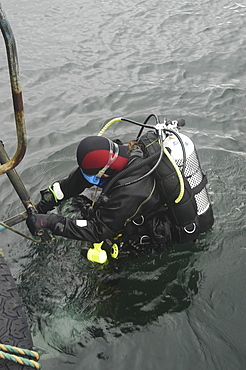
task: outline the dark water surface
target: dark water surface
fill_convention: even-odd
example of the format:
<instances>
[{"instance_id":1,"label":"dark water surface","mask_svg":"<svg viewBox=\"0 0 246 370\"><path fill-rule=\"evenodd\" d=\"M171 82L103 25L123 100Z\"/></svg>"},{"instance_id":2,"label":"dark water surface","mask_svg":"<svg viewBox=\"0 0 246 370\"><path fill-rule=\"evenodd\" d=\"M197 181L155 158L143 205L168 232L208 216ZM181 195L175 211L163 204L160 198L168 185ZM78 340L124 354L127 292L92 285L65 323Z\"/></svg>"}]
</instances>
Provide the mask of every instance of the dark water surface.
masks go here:
<instances>
[{"instance_id":1,"label":"dark water surface","mask_svg":"<svg viewBox=\"0 0 246 370\"><path fill-rule=\"evenodd\" d=\"M170 1L165 0L143 1L123 0L111 1L67 0L61 1L1 0L15 34L18 50L28 136L28 149L24 159L17 169L34 200L39 200L38 192L57 179L64 177L75 165L75 152L78 141L89 134L97 134L104 121L121 115L142 121L151 113L172 119L183 117L188 123L183 131L195 142L204 168L208 174L210 195L214 206L215 222L212 231L201 237L200 244L176 246L169 254L154 254L139 257L120 267L118 273L89 264L80 255L80 243L57 238L54 245L40 247L8 231L1 232L1 244L17 283L30 323L35 344L41 354L41 362L45 370L149 369L186 370L242 370L246 368L245 265L246 258L245 201L245 165L246 13L245 1ZM10 156L14 154L16 145L13 113L3 41L0 36L0 91L1 137ZM14 215L24 209L4 174L0 177L1 195L0 220ZM118 122L107 133L111 138L119 137L125 141L136 136L136 126ZM58 210L64 214L72 215L72 206L69 202ZM23 223L17 227L21 232L28 232Z\"/></svg>"}]
</instances>

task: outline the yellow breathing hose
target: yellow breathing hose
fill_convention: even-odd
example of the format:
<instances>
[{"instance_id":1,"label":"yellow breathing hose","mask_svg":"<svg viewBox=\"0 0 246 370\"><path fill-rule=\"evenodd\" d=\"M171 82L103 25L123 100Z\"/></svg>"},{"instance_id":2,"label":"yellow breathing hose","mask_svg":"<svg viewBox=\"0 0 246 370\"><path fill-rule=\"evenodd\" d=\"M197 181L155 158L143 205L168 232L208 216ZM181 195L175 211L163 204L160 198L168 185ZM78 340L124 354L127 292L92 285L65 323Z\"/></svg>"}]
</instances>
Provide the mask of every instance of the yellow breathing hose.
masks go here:
<instances>
[{"instance_id":1,"label":"yellow breathing hose","mask_svg":"<svg viewBox=\"0 0 246 370\"><path fill-rule=\"evenodd\" d=\"M183 197L184 193L184 182L183 177L179 168L175 161L166 148L164 146L164 151L165 155L166 155L173 166L175 170L179 180L180 186L180 192L178 196L175 200L175 203L179 203Z\"/></svg>"},{"instance_id":2,"label":"yellow breathing hose","mask_svg":"<svg viewBox=\"0 0 246 370\"><path fill-rule=\"evenodd\" d=\"M119 117L115 118L111 120L107 123L104 126L100 131L97 136L102 136L107 129L114 123L122 120L122 117Z\"/></svg>"},{"instance_id":3,"label":"yellow breathing hose","mask_svg":"<svg viewBox=\"0 0 246 370\"><path fill-rule=\"evenodd\" d=\"M178 196L175 200L175 203L179 203L183 197L184 193L184 182L182 174L179 168L174 159L170 154L166 148L162 145L159 143L163 149L164 153L167 157L173 166L175 170L179 180L180 186L180 192ZM111 120L103 126L103 127L100 131L97 136L102 136L109 127L116 122L121 121L122 119L122 117L118 117Z\"/></svg>"}]
</instances>

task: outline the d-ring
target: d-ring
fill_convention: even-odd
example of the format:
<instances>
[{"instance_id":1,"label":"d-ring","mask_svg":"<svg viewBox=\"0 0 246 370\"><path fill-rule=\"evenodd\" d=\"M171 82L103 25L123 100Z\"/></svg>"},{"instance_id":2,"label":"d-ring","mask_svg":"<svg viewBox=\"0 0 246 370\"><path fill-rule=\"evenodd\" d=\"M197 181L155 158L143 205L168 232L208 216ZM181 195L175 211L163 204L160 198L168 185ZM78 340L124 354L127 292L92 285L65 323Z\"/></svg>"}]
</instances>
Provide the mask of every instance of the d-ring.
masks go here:
<instances>
[{"instance_id":1,"label":"d-ring","mask_svg":"<svg viewBox=\"0 0 246 370\"><path fill-rule=\"evenodd\" d=\"M145 235L141 236L140 240L140 244L144 244L148 242L149 240L150 242L150 237L148 235ZM146 239L146 241L143 240Z\"/></svg>"},{"instance_id":2,"label":"d-ring","mask_svg":"<svg viewBox=\"0 0 246 370\"><path fill-rule=\"evenodd\" d=\"M191 234L195 232L196 228L196 224L194 222L193 224L193 230L191 230L191 231L186 229L186 227L184 227L185 232L189 234Z\"/></svg>"},{"instance_id":3,"label":"d-ring","mask_svg":"<svg viewBox=\"0 0 246 370\"><path fill-rule=\"evenodd\" d=\"M139 226L143 224L144 222L144 217L145 216L141 215L141 219L140 223L135 222L137 221L132 220L133 224L137 226Z\"/></svg>"}]
</instances>

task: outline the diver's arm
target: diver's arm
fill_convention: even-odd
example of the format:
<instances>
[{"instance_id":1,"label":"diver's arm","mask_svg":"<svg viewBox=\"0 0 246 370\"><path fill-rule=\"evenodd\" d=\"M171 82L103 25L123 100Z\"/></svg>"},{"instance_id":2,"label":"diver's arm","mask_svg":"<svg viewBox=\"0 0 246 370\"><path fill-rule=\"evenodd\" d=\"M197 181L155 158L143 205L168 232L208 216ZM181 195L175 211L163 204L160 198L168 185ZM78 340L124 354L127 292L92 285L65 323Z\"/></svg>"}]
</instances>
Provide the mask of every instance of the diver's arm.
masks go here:
<instances>
[{"instance_id":1,"label":"diver's arm","mask_svg":"<svg viewBox=\"0 0 246 370\"><path fill-rule=\"evenodd\" d=\"M62 180L56 181L47 189L40 191L41 195L41 199L36 206L38 212L44 214L53 209L57 206L63 201L72 197L78 196L84 189L92 186L83 176L79 168L75 169L68 177Z\"/></svg>"},{"instance_id":2,"label":"diver's arm","mask_svg":"<svg viewBox=\"0 0 246 370\"><path fill-rule=\"evenodd\" d=\"M107 227L104 223L99 220L96 221L93 219L89 221L85 220L77 220L66 217L60 215L52 214L47 215L34 213L30 215L27 220L27 225L29 229L33 235L38 235L41 229L50 229L54 235L62 236L71 239L79 240L84 241L88 241L93 243L102 241L106 238L109 238L115 235L115 233Z\"/></svg>"},{"instance_id":3,"label":"diver's arm","mask_svg":"<svg viewBox=\"0 0 246 370\"><path fill-rule=\"evenodd\" d=\"M59 235L67 238L84 241L96 242L100 242L104 240L113 238L123 231L126 224L137 212L140 208L145 212L143 208L152 210L159 201L159 196L154 180L150 177L148 177L138 183L133 183L130 187L123 187L111 193L107 202L102 205L95 211L92 219L88 220L78 220L54 214L46 215L42 215L34 214L30 216L27 221L27 225L32 233L36 234L40 228L47 228L51 230L54 235ZM141 192L139 191L139 187L141 188ZM143 203L143 207L139 206Z\"/></svg>"},{"instance_id":4,"label":"diver's arm","mask_svg":"<svg viewBox=\"0 0 246 370\"><path fill-rule=\"evenodd\" d=\"M81 172L79 167L71 173L68 177L64 179L59 181L60 187L62 192L64 196L62 200L64 200L69 199L69 198L78 196L81 193L87 188L94 186L88 182L84 177Z\"/></svg>"},{"instance_id":5,"label":"diver's arm","mask_svg":"<svg viewBox=\"0 0 246 370\"><path fill-rule=\"evenodd\" d=\"M130 195L125 197L113 196L107 204L95 211L92 219L88 220L78 220L55 214L30 214L27 220L27 225L32 234L37 234L42 229L47 229L51 230L53 234L65 237L71 239L93 242L100 242L108 238L115 237L122 228L127 217L131 215L133 211L132 209L133 203L132 197Z\"/></svg>"}]
</instances>

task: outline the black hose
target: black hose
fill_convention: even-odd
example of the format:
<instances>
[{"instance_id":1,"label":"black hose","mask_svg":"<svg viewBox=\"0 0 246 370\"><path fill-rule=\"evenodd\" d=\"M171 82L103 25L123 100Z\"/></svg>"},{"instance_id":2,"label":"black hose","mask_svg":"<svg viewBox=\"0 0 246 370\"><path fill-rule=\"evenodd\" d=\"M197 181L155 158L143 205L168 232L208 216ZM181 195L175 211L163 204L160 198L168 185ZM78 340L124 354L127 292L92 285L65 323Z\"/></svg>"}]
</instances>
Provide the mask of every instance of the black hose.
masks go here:
<instances>
[{"instance_id":1,"label":"black hose","mask_svg":"<svg viewBox=\"0 0 246 370\"><path fill-rule=\"evenodd\" d=\"M125 121L136 125L148 128L153 129L155 130L155 126L147 125L143 125L145 124L141 123L125 118L121 118L121 121Z\"/></svg>"},{"instance_id":2,"label":"black hose","mask_svg":"<svg viewBox=\"0 0 246 370\"><path fill-rule=\"evenodd\" d=\"M181 172L184 176L184 172L186 167L186 151L182 140L179 134L175 131L171 129L166 128L162 130L173 133L177 138L179 141L182 149L183 155L183 166Z\"/></svg>"},{"instance_id":3,"label":"black hose","mask_svg":"<svg viewBox=\"0 0 246 370\"><path fill-rule=\"evenodd\" d=\"M140 123L129 119L127 118L123 118L120 120L135 124L136 125L141 126L140 133L145 128L149 128L154 130L156 131L158 136L160 136L159 135L158 131L155 126L147 125L146 123L151 117L155 117L157 123L159 123L159 119L158 118L155 114L152 114L147 117L147 119L143 122L145 123ZM183 166L181 172L184 176L184 173L186 165L186 153L184 145L181 138L177 132L171 129L167 128L163 128L163 131L166 132L170 132L176 136L179 141L180 142L183 153ZM139 132L138 136L138 138L140 134Z\"/></svg>"},{"instance_id":4,"label":"black hose","mask_svg":"<svg viewBox=\"0 0 246 370\"><path fill-rule=\"evenodd\" d=\"M114 189L132 184L137 182L152 174L159 164L161 160L163 155L164 149L163 143L158 131L155 126L146 125L147 123L153 116L155 119L157 124L159 124L159 118L154 114L150 114L146 119L143 124L126 118L123 118L120 120L135 124L135 125L142 126L138 134L137 139L139 138L144 128L149 128L155 130L158 136L161 141L160 149L160 154L157 152L148 157L142 161L138 162L134 165L129 168L129 164L135 160L130 161L125 169L119 172L106 186L103 190L101 196L103 197L107 194L114 184L116 182L120 179L132 172L139 168L147 165L154 161L159 155L159 157L153 168L142 176L134 180L127 183L116 186ZM183 153L183 167L181 173L184 175L186 164L186 153L185 148L183 142L181 138L177 132L171 129L167 128L163 128L163 132L169 132L175 135L180 142Z\"/></svg>"},{"instance_id":5,"label":"black hose","mask_svg":"<svg viewBox=\"0 0 246 370\"><path fill-rule=\"evenodd\" d=\"M153 114L150 114L145 120L137 136L136 141L138 141L143 131L145 126L149 120L153 117L155 118L156 122L157 125L159 123L159 119L157 115Z\"/></svg>"},{"instance_id":6,"label":"black hose","mask_svg":"<svg viewBox=\"0 0 246 370\"><path fill-rule=\"evenodd\" d=\"M115 189L125 186L127 186L142 180L146 177L153 173L160 163L163 156L163 150L161 150L160 153L159 157L157 161L153 167L146 173L142 176L137 179L130 181L124 184L119 185L114 188ZM143 166L143 162L140 162L139 164L139 168L141 165L141 167Z\"/></svg>"},{"instance_id":7,"label":"black hose","mask_svg":"<svg viewBox=\"0 0 246 370\"><path fill-rule=\"evenodd\" d=\"M139 162L139 161L131 166L128 165L133 162L136 159L134 159L128 163L127 167L121 171L116 175L113 178L103 190L102 194L106 195L112 187L115 182L127 175L128 175L128 173L132 172L141 167L145 166L149 164L153 161L159 156L159 160L160 160L162 156L162 152L160 157L160 154L157 152L155 153L143 160Z\"/></svg>"}]
</instances>

